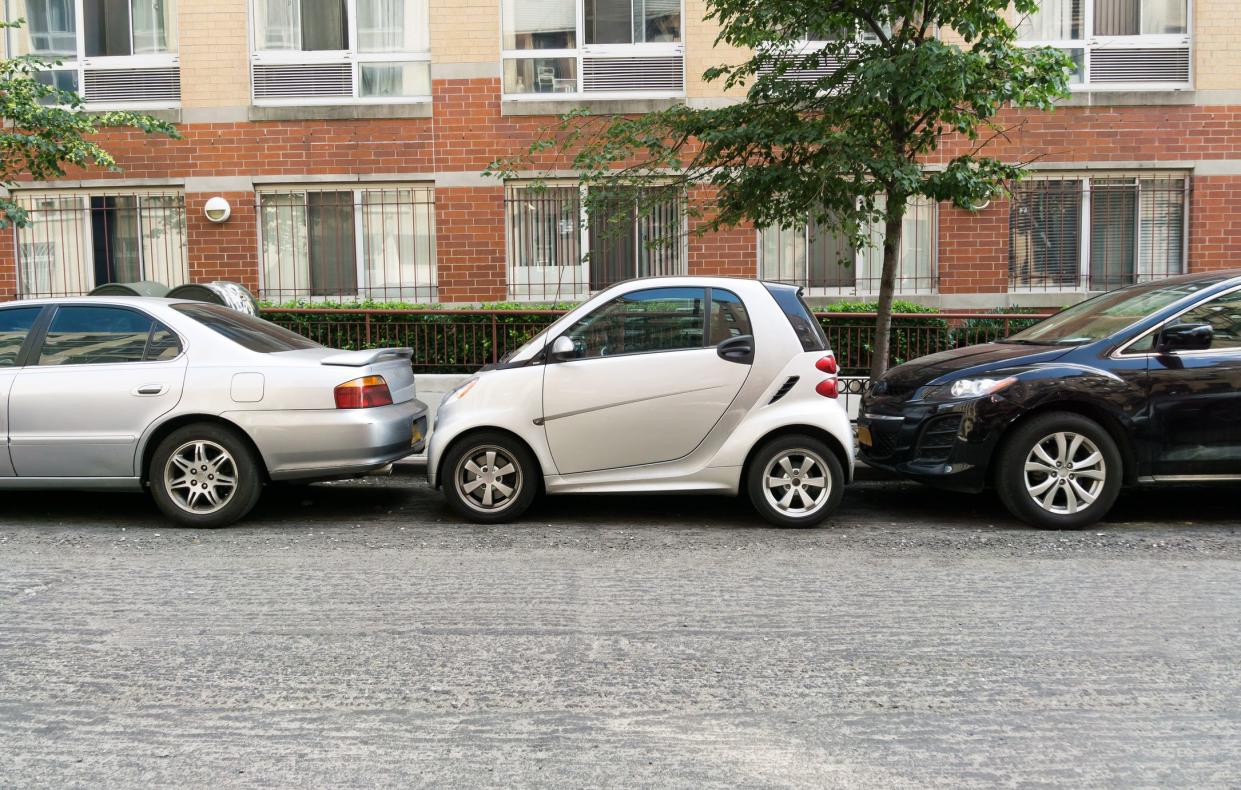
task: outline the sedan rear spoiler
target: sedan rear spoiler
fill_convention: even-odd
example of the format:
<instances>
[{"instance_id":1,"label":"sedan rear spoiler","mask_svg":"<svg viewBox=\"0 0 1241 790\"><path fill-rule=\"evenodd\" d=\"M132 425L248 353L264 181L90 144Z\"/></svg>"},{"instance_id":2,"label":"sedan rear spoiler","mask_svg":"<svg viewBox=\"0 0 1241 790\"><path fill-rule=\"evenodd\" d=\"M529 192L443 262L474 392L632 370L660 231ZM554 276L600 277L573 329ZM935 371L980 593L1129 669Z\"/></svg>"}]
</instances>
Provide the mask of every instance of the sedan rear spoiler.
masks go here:
<instances>
[{"instance_id":1,"label":"sedan rear spoiler","mask_svg":"<svg viewBox=\"0 0 1241 790\"><path fill-rule=\"evenodd\" d=\"M408 347L392 347L343 352L326 357L319 361L324 365L359 367L370 365L385 361L404 359L408 360L412 359L413 349Z\"/></svg>"}]
</instances>

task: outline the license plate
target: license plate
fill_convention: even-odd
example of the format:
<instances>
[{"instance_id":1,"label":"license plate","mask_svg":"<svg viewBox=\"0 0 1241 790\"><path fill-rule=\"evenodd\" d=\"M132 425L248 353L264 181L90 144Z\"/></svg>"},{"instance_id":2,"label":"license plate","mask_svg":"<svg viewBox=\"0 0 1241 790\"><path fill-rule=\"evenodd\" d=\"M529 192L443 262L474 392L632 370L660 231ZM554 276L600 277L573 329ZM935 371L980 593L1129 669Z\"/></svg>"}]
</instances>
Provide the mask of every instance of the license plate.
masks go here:
<instances>
[{"instance_id":1,"label":"license plate","mask_svg":"<svg viewBox=\"0 0 1241 790\"><path fill-rule=\"evenodd\" d=\"M872 446L873 441L869 427L865 426L858 426L857 433L858 442L860 445L868 447Z\"/></svg>"}]
</instances>

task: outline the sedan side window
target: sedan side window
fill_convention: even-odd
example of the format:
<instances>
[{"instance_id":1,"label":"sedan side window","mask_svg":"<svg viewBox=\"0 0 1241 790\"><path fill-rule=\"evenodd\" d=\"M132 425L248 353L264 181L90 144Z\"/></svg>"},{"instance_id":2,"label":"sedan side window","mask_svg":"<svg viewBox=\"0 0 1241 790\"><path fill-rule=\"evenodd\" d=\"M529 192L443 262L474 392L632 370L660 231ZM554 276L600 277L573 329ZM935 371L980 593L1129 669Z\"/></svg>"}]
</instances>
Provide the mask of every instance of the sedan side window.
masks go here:
<instances>
[{"instance_id":1,"label":"sedan side window","mask_svg":"<svg viewBox=\"0 0 1241 790\"><path fill-rule=\"evenodd\" d=\"M1213 332L1211 350L1241 349L1241 292L1235 292L1207 302L1182 315L1176 323L1205 323L1211 325Z\"/></svg>"},{"instance_id":2,"label":"sedan side window","mask_svg":"<svg viewBox=\"0 0 1241 790\"><path fill-rule=\"evenodd\" d=\"M714 346L733 337L752 335L751 324L744 304L739 297L729 291L714 288L710 291L712 301L709 328L709 345Z\"/></svg>"},{"instance_id":3,"label":"sedan side window","mask_svg":"<svg viewBox=\"0 0 1241 790\"><path fill-rule=\"evenodd\" d=\"M654 288L628 293L608 303L574 325L566 334L574 343L578 358L584 358L687 349L704 347L705 291L701 288Z\"/></svg>"},{"instance_id":4,"label":"sedan side window","mask_svg":"<svg viewBox=\"0 0 1241 790\"><path fill-rule=\"evenodd\" d=\"M17 364L17 358L30 330L41 311L42 307L32 307L28 308L15 308L0 310L0 367L10 367Z\"/></svg>"},{"instance_id":5,"label":"sedan side window","mask_svg":"<svg viewBox=\"0 0 1241 790\"><path fill-rule=\"evenodd\" d=\"M139 362L144 360L155 321L145 315L127 308L71 306L59 308L48 330L38 361L38 365L70 365Z\"/></svg>"}]
</instances>

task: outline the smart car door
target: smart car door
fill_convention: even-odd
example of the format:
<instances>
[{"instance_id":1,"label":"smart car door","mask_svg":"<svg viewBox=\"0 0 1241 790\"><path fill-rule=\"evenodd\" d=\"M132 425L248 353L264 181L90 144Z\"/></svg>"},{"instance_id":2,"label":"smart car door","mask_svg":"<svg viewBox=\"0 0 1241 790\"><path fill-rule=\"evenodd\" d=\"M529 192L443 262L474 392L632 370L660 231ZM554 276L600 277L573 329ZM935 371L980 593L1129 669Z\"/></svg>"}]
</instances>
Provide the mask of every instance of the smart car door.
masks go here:
<instances>
[{"instance_id":1,"label":"smart car door","mask_svg":"<svg viewBox=\"0 0 1241 790\"><path fill-rule=\"evenodd\" d=\"M724 413L748 376L753 353L753 341L743 303L731 292L694 287L664 287L633 290L596 309L564 333L575 349L566 359L549 359L544 372L543 405L545 431L557 470L565 474L677 460L694 450Z\"/></svg>"},{"instance_id":2,"label":"smart car door","mask_svg":"<svg viewBox=\"0 0 1241 790\"><path fill-rule=\"evenodd\" d=\"M29 335L43 308L39 306L9 307L0 309L0 439L3 445L0 455L0 477L10 477L14 474L8 446L9 440L8 407L10 390L23 361L22 357Z\"/></svg>"},{"instance_id":3,"label":"smart car door","mask_svg":"<svg viewBox=\"0 0 1241 790\"><path fill-rule=\"evenodd\" d=\"M117 306L66 305L57 307L44 338L28 365L19 371L9 393L10 454L17 477L81 477L126 478L135 476L137 441L150 424L175 406L181 397L187 362L176 334L141 310Z\"/></svg>"},{"instance_id":4,"label":"smart car door","mask_svg":"<svg viewBox=\"0 0 1241 790\"><path fill-rule=\"evenodd\" d=\"M1241 291L1235 291L1207 301L1173 320L1173 324L1207 324L1213 329L1209 348L1161 353L1156 348L1149 361L1149 382L1153 471L1156 476L1194 476L1241 475Z\"/></svg>"}]
</instances>

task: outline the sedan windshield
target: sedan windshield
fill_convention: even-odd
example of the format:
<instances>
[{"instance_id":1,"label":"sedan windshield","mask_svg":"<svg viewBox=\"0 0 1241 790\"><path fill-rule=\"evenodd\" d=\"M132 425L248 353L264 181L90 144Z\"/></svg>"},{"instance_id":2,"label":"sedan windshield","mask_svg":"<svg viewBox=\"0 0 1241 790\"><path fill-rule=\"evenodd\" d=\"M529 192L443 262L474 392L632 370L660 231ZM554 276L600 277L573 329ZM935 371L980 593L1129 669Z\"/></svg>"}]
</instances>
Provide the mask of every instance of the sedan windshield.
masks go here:
<instances>
[{"instance_id":1,"label":"sedan windshield","mask_svg":"<svg viewBox=\"0 0 1241 790\"><path fill-rule=\"evenodd\" d=\"M1010 337L1005 342L1039 345L1081 345L1106 338L1145 317L1183 298L1190 296L1216 284L1215 280L1197 281L1160 286L1153 284L1131 287L1108 293L1076 305Z\"/></svg>"}]
</instances>

